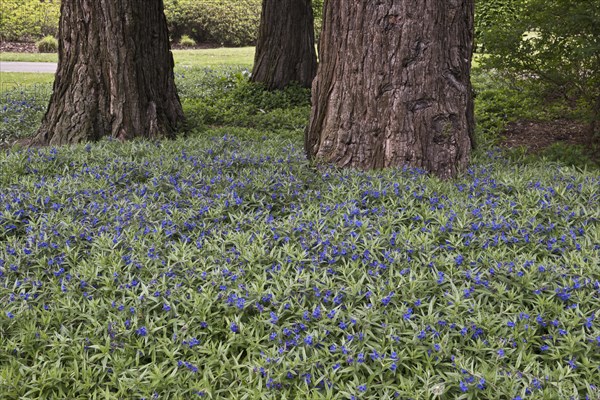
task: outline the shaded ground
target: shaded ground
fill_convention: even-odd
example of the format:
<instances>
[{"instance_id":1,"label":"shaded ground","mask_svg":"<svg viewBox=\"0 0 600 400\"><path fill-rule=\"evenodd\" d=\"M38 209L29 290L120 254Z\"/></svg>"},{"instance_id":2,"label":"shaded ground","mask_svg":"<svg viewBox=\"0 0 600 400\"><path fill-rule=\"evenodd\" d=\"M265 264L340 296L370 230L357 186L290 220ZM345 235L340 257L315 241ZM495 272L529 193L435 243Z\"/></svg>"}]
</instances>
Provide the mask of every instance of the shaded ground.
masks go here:
<instances>
[{"instance_id":1,"label":"shaded ground","mask_svg":"<svg viewBox=\"0 0 600 400\"><path fill-rule=\"evenodd\" d=\"M527 154L540 154L557 143L566 147L575 146L582 148L584 153L592 161L600 166L600 150L597 145L592 147L588 134L589 125L581 122L565 119L559 119L551 121L542 121L520 120L515 122L509 123L501 135L500 146L508 148L525 148Z\"/></svg>"},{"instance_id":2,"label":"shaded ground","mask_svg":"<svg viewBox=\"0 0 600 400\"><path fill-rule=\"evenodd\" d=\"M509 123L502 135L502 145L509 148L526 147L530 153L538 153L542 151L553 144L558 142L570 145L588 145L589 140L587 134L588 125L580 122L568 120L540 121L521 120L515 122Z\"/></svg>"}]
</instances>

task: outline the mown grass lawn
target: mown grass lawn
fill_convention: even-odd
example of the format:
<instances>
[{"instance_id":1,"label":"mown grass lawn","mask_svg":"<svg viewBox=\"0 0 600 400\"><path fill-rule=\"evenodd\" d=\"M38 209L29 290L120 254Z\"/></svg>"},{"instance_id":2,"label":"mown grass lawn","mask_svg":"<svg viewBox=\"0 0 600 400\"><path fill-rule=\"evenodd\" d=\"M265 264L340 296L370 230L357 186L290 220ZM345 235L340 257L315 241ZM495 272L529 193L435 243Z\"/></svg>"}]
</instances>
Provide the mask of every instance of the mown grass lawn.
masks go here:
<instances>
[{"instance_id":1,"label":"mown grass lawn","mask_svg":"<svg viewBox=\"0 0 600 400\"><path fill-rule=\"evenodd\" d=\"M176 65L187 66L195 66L199 67L208 66L237 65L252 65L254 54L254 47L243 47L241 48L218 48L204 49L182 50L173 50L173 54ZM58 55L55 53L15 53L5 52L0 54L0 61L7 62L58 62Z\"/></svg>"},{"instance_id":2,"label":"mown grass lawn","mask_svg":"<svg viewBox=\"0 0 600 400\"><path fill-rule=\"evenodd\" d=\"M479 149L469 170L455 181L443 182L412 169L365 172L316 167L305 161L301 136L307 120L309 93L299 87L272 94L247 83L244 68L177 70L177 81L189 121L187 136L173 141L120 143L114 141L60 148L2 150L0 157L0 388L3 398L136 399L146 398L401 399L451 398L474 399L597 399L600 393L600 176L597 169L576 168L557 163L509 158L497 148ZM45 100L25 95L25 102L4 111L14 134L18 120L35 121Z\"/></svg>"}]
</instances>

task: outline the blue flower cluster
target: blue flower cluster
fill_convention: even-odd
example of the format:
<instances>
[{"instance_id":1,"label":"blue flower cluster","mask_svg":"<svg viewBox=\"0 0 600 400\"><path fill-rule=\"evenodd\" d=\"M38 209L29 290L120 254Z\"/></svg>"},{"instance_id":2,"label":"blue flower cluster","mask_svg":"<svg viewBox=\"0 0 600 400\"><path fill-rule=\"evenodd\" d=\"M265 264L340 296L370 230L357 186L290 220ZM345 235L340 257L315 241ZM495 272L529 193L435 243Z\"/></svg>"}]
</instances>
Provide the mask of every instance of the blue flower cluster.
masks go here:
<instances>
[{"instance_id":1,"label":"blue flower cluster","mask_svg":"<svg viewBox=\"0 0 600 400\"><path fill-rule=\"evenodd\" d=\"M600 176L568 170L514 166L494 153L480 160L457 182L441 182L428 178L423 171L407 169L374 172L340 171L332 168L310 169L299 147L273 135L258 141L235 137L197 138L164 143L136 142L125 145L108 141L87 147L11 152L3 156L0 180L0 331L4 334L1 373L17 374L25 381L44 373L43 365L51 365L68 381L72 364L66 360L85 360L94 372L88 379L103 388L119 382L116 377L139 374L138 397L168 389L158 386L161 379L216 398L244 381L236 396L271 392L309 398L312 391L335 391L349 398L421 398L436 391L453 398L472 391L477 398L557 396L567 393L592 397L600 382L600 274Z\"/></svg>"}]
</instances>

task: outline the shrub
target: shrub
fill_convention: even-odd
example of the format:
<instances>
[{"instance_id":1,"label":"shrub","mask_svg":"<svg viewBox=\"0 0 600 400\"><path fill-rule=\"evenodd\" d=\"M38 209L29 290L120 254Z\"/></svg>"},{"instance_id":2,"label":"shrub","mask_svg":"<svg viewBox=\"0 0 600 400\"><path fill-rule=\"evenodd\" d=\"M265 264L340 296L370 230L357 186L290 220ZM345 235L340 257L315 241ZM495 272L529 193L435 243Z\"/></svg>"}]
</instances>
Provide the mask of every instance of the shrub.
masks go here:
<instances>
[{"instance_id":1,"label":"shrub","mask_svg":"<svg viewBox=\"0 0 600 400\"><path fill-rule=\"evenodd\" d=\"M260 20L261 0L225 0L221 1L209 0L165 0L165 12L169 25L170 31L175 38L184 35L189 35L198 42L212 42L229 46L239 46L252 45L256 39Z\"/></svg>"},{"instance_id":2,"label":"shrub","mask_svg":"<svg viewBox=\"0 0 600 400\"><path fill-rule=\"evenodd\" d=\"M253 45L256 39L260 20L262 0L164 0L165 12L172 37L177 38L188 35L197 42L212 42L230 46L238 46ZM29 41L47 35L57 35L60 12L60 1L56 0L41 1L37 0L2 0L3 10L0 16L0 40L15 41ZM321 28L323 0L314 0L313 5L315 20L315 29L317 39Z\"/></svg>"},{"instance_id":3,"label":"shrub","mask_svg":"<svg viewBox=\"0 0 600 400\"><path fill-rule=\"evenodd\" d=\"M182 47L187 47L187 48L196 46L196 41L188 36L189 35L183 35L180 40L179 43Z\"/></svg>"},{"instance_id":4,"label":"shrub","mask_svg":"<svg viewBox=\"0 0 600 400\"><path fill-rule=\"evenodd\" d=\"M41 37L45 35L56 35L58 32L58 24L60 13L60 1L56 0L50 0L43 2L36 0L2 0L2 11L0 14L0 39L8 41L26 41Z\"/></svg>"},{"instance_id":5,"label":"shrub","mask_svg":"<svg viewBox=\"0 0 600 400\"><path fill-rule=\"evenodd\" d=\"M58 51L58 41L54 36L48 35L36 43L37 48L40 53L53 53Z\"/></svg>"},{"instance_id":6,"label":"shrub","mask_svg":"<svg viewBox=\"0 0 600 400\"><path fill-rule=\"evenodd\" d=\"M481 30L482 41L489 56L484 59L484 65L491 69L501 70L510 74L517 80L528 81L551 94L550 99L564 100L577 105L581 113L591 122L590 133L597 132L596 140L600 140L600 46L598 41L600 21L600 3L583 0L519 0L511 3L515 11L511 17L491 19L489 26Z\"/></svg>"}]
</instances>

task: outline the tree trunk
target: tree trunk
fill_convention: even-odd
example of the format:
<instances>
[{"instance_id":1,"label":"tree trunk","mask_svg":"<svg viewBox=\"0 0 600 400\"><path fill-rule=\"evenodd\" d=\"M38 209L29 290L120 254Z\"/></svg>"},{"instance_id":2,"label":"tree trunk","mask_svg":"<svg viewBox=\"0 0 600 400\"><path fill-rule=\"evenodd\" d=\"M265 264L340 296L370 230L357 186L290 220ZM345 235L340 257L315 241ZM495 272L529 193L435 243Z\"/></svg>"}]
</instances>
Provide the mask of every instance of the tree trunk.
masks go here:
<instances>
[{"instance_id":1,"label":"tree trunk","mask_svg":"<svg viewBox=\"0 0 600 400\"><path fill-rule=\"evenodd\" d=\"M281 89L293 82L297 82L304 87L310 87L316 74L317 63L314 39L314 21L311 0L263 0L261 19L252 75L252 81L264 84L267 89Z\"/></svg>"},{"instance_id":2,"label":"tree trunk","mask_svg":"<svg viewBox=\"0 0 600 400\"><path fill-rule=\"evenodd\" d=\"M99 139L104 136L110 136L122 140L138 137L171 137L184 118L180 101L174 83L173 64L162 0L62 0L59 33L59 61L51 100L35 141L44 144L59 145Z\"/></svg>"},{"instance_id":3,"label":"tree trunk","mask_svg":"<svg viewBox=\"0 0 600 400\"><path fill-rule=\"evenodd\" d=\"M348 0L328 1L325 5L319 71L313 86L311 120L305 136L305 148L309 158L346 167L365 169L408 166L422 168L442 178L450 178L466 167L470 157L474 120L470 74L473 38L474 0L445 0L423 1L395 0L364 1Z\"/></svg>"}]
</instances>

